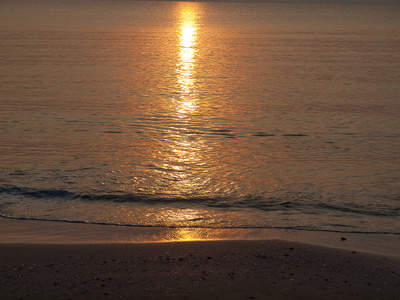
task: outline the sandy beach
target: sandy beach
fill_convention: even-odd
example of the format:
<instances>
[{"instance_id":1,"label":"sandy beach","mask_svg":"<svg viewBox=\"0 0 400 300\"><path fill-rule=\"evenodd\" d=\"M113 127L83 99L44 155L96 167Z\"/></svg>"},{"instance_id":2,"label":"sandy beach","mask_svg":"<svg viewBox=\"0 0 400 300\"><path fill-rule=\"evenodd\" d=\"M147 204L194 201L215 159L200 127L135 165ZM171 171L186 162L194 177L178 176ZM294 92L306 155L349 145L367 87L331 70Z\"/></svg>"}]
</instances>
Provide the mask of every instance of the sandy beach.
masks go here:
<instances>
[{"instance_id":1,"label":"sandy beach","mask_svg":"<svg viewBox=\"0 0 400 300\"><path fill-rule=\"evenodd\" d=\"M400 257L393 255L375 254L297 242L272 239L264 240L236 240L142 243L135 242L87 243L70 243L66 232L71 232L71 228L80 228L78 224L59 224L53 228L54 232L64 226L65 232L61 231L57 241L47 232L47 239L37 230L32 230L31 241L24 237L20 239L7 237L7 226L2 226L0 250L0 294L2 299L47 299L51 298L64 299L400 299ZM20 224L19 226L33 224L32 228L47 227L49 222L37 222L2 220L2 225ZM98 232L106 228L102 226L95 227ZM39 243L35 243L35 238L42 236ZM59 243L64 235L66 243ZM91 225L86 225L88 235ZM344 245L348 241L339 241ZM30 233L27 226L25 232Z\"/></svg>"},{"instance_id":2,"label":"sandy beach","mask_svg":"<svg viewBox=\"0 0 400 300\"><path fill-rule=\"evenodd\" d=\"M135 244L64 245L24 244L5 244L0 246L1 264L0 268L1 284L0 288L2 299L46 299L50 298L69 299L242 299L398 299L400 294L400 263L398 259L337 250L281 241L217 241L213 242L194 242Z\"/></svg>"},{"instance_id":3,"label":"sandy beach","mask_svg":"<svg viewBox=\"0 0 400 300\"><path fill-rule=\"evenodd\" d=\"M400 53L400 0L191 0L179 1L19 0L0 2L0 242L0 299L274 299L400 299L400 112L399 97Z\"/></svg>"}]
</instances>

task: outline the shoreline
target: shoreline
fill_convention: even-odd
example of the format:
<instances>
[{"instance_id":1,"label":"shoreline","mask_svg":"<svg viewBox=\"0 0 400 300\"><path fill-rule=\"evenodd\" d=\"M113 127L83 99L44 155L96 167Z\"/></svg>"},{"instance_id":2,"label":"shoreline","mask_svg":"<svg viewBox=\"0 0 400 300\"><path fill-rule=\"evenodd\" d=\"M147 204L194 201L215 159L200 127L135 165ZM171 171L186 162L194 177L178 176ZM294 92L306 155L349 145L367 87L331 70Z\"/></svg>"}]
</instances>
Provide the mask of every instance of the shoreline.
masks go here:
<instances>
[{"instance_id":1,"label":"shoreline","mask_svg":"<svg viewBox=\"0 0 400 300\"><path fill-rule=\"evenodd\" d=\"M20 220L0 218L0 244L107 244L176 242L199 241L240 240L244 241L259 240L280 240L337 249L362 252L385 256L400 257L400 236L395 234L371 234L340 232L313 231L284 229L220 229L198 228L173 228L151 227L131 227L95 224L88 224L30 220Z\"/></svg>"}]
</instances>

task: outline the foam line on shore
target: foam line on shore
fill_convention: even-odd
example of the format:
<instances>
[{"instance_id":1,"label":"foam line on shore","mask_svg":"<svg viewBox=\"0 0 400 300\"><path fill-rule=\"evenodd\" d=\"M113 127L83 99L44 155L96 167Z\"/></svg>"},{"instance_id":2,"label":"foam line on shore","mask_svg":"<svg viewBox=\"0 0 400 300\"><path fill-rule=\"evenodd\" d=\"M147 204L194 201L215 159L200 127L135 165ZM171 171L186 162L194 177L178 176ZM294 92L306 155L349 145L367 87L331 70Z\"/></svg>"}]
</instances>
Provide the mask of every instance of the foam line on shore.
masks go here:
<instances>
[{"instance_id":1,"label":"foam line on shore","mask_svg":"<svg viewBox=\"0 0 400 300\"><path fill-rule=\"evenodd\" d=\"M225 226L183 225L182 226L176 225L162 225L140 224L123 224L119 223L97 222L92 222L80 220L54 219L39 218L27 217L17 217L0 214L0 217L5 219L22 220L38 221L51 222L56 222L78 224L98 225L111 226L125 227L144 228L152 228L175 229L180 229L184 228L195 229L271 229L292 230L301 231L320 232L341 233L356 234L391 235L400 235L400 232L380 231L368 231L346 230L319 229L317 228L307 228L291 226L286 227L284 226Z\"/></svg>"}]
</instances>

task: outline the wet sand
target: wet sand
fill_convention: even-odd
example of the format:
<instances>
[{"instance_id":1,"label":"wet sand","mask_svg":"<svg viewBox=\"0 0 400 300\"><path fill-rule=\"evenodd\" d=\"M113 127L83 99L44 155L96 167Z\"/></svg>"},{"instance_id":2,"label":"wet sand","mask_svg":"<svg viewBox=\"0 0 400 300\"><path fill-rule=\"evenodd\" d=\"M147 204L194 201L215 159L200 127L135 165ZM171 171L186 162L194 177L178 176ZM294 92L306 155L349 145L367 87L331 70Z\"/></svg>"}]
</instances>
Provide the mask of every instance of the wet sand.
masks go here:
<instances>
[{"instance_id":1,"label":"wet sand","mask_svg":"<svg viewBox=\"0 0 400 300\"><path fill-rule=\"evenodd\" d=\"M276 240L262 241L209 241L158 243L82 244L0 244L0 293L3 299L46 299L50 298L65 299L315 299L400 299L400 258L349 251Z\"/></svg>"}]
</instances>

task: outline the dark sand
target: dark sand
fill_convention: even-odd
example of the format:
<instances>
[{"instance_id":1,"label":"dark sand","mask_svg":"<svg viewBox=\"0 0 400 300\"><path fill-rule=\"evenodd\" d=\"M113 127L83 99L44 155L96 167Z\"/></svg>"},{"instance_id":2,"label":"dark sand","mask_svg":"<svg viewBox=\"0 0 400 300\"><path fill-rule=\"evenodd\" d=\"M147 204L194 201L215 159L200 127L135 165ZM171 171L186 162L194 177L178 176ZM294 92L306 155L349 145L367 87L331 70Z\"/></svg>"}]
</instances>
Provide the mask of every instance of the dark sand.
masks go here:
<instances>
[{"instance_id":1,"label":"dark sand","mask_svg":"<svg viewBox=\"0 0 400 300\"><path fill-rule=\"evenodd\" d=\"M7 299L142 299L152 298L159 299L400 299L400 258L327 248L297 243L272 240L262 241L222 241L125 244L0 244L0 299Z\"/></svg>"}]
</instances>

